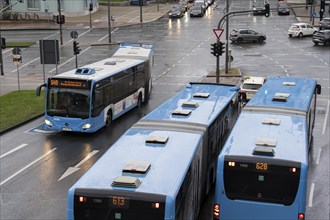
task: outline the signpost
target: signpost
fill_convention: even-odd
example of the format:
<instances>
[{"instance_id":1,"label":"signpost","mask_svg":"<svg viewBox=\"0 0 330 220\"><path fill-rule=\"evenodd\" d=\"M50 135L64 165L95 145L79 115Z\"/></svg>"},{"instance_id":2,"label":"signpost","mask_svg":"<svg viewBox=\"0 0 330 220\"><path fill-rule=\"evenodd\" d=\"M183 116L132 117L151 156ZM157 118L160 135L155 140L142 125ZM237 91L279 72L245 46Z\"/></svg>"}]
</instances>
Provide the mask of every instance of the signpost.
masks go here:
<instances>
[{"instance_id":1,"label":"signpost","mask_svg":"<svg viewBox=\"0 0 330 220\"><path fill-rule=\"evenodd\" d=\"M15 64L17 68L17 72L18 86L18 90L20 93L20 83L19 74L19 70L18 66L22 63L22 59L21 52L20 48L16 47L12 50L13 56L12 54L13 59L13 63Z\"/></svg>"},{"instance_id":2,"label":"signpost","mask_svg":"<svg viewBox=\"0 0 330 220\"><path fill-rule=\"evenodd\" d=\"M218 48L214 48L215 52L214 54L216 57L216 83L219 83L220 69L220 61L219 57L221 53L221 47L222 45L220 41L220 38L224 30L225 29L219 28L217 29L213 29L213 31L217 39L217 43L212 46L216 47Z\"/></svg>"}]
</instances>

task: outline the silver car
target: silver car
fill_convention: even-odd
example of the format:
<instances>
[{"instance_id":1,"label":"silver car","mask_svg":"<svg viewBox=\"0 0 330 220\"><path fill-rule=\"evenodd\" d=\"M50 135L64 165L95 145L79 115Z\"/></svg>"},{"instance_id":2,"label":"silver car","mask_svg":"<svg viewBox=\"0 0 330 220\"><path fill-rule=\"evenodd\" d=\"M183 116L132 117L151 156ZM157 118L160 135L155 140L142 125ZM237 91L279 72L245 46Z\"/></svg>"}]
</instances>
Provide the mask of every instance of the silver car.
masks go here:
<instances>
[{"instance_id":1,"label":"silver car","mask_svg":"<svg viewBox=\"0 0 330 220\"><path fill-rule=\"evenodd\" d=\"M234 43L253 42L259 42L261 43L265 41L266 39L266 35L263 34L250 29L239 29L237 30L233 30L230 34L230 40Z\"/></svg>"},{"instance_id":2,"label":"silver car","mask_svg":"<svg viewBox=\"0 0 330 220\"><path fill-rule=\"evenodd\" d=\"M324 18L320 21L319 26L321 29L330 29L330 17L325 17L327 18Z\"/></svg>"}]
</instances>

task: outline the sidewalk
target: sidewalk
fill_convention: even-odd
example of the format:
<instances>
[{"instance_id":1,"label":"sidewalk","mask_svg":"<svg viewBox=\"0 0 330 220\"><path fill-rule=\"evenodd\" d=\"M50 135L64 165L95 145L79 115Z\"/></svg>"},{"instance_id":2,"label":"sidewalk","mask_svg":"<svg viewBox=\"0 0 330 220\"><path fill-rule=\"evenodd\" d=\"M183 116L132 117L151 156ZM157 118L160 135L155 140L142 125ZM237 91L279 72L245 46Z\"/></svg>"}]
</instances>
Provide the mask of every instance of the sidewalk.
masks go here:
<instances>
[{"instance_id":1,"label":"sidewalk","mask_svg":"<svg viewBox=\"0 0 330 220\"><path fill-rule=\"evenodd\" d=\"M114 19L111 23L111 27L117 27L137 24L141 22L141 18L143 23L150 22L156 20L160 18L169 12L173 4L155 3L152 2L147 5L142 7L142 17L140 17L141 12L139 6L110 6L110 16ZM99 5L98 10L90 15L87 15L75 17L65 17L65 24L61 27L64 29L83 29L90 28L90 24L94 28L108 28L108 5ZM23 20L17 21L1 21L1 31L11 30L34 29L38 30L43 29L59 29L59 25L51 19L53 18L45 15L44 17L39 17L39 21L27 21Z\"/></svg>"}]
</instances>

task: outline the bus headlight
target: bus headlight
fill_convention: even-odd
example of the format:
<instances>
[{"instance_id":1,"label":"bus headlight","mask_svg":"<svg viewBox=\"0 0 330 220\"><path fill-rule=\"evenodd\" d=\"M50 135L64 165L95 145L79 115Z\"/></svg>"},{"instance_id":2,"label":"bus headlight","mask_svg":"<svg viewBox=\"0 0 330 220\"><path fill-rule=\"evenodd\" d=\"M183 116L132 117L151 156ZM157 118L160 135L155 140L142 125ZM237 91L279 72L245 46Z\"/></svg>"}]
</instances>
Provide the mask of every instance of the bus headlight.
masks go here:
<instances>
[{"instance_id":1,"label":"bus headlight","mask_svg":"<svg viewBox=\"0 0 330 220\"><path fill-rule=\"evenodd\" d=\"M91 125L90 123L87 123L83 125L82 128L83 129L88 129L92 126Z\"/></svg>"},{"instance_id":2,"label":"bus headlight","mask_svg":"<svg viewBox=\"0 0 330 220\"><path fill-rule=\"evenodd\" d=\"M45 124L49 126L52 126L52 123L47 119L45 119Z\"/></svg>"}]
</instances>

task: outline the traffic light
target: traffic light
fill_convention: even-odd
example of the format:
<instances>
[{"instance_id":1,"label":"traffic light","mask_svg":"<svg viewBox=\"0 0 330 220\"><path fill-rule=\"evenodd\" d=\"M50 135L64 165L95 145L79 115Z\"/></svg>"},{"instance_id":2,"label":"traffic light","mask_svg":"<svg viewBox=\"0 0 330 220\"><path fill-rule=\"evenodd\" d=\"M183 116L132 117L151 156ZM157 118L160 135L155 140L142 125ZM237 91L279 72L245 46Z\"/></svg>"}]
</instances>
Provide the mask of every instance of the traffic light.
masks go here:
<instances>
[{"instance_id":1,"label":"traffic light","mask_svg":"<svg viewBox=\"0 0 330 220\"><path fill-rule=\"evenodd\" d=\"M80 54L81 49L79 47L79 43L77 41L73 41L73 49L74 55L76 55Z\"/></svg>"},{"instance_id":2,"label":"traffic light","mask_svg":"<svg viewBox=\"0 0 330 220\"><path fill-rule=\"evenodd\" d=\"M307 0L309 5L313 5L314 4L314 0Z\"/></svg>"},{"instance_id":3,"label":"traffic light","mask_svg":"<svg viewBox=\"0 0 330 220\"><path fill-rule=\"evenodd\" d=\"M224 43L220 41L218 46L219 48L219 55L222 56L222 54L226 53L225 52L225 43Z\"/></svg>"},{"instance_id":4,"label":"traffic light","mask_svg":"<svg viewBox=\"0 0 330 220\"><path fill-rule=\"evenodd\" d=\"M219 49L218 51L219 48L218 43L214 43L210 45L212 46L211 49L211 54L213 54L215 56L219 56Z\"/></svg>"},{"instance_id":5,"label":"traffic light","mask_svg":"<svg viewBox=\"0 0 330 220\"><path fill-rule=\"evenodd\" d=\"M321 2L320 7L320 20L323 20L323 18L325 10L325 0L321 0L320 4ZM330 6L329 7L330 9Z\"/></svg>"},{"instance_id":6,"label":"traffic light","mask_svg":"<svg viewBox=\"0 0 330 220\"><path fill-rule=\"evenodd\" d=\"M90 3L89 6L89 11L93 11L93 3Z\"/></svg>"},{"instance_id":7,"label":"traffic light","mask_svg":"<svg viewBox=\"0 0 330 220\"><path fill-rule=\"evenodd\" d=\"M58 14L56 17L56 23L59 24L64 24L65 22L65 16L63 15L59 16Z\"/></svg>"},{"instance_id":8,"label":"traffic light","mask_svg":"<svg viewBox=\"0 0 330 220\"><path fill-rule=\"evenodd\" d=\"M6 39L5 38L1 38L1 48L4 49L6 48Z\"/></svg>"},{"instance_id":9,"label":"traffic light","mask_svg":"<svg viewBox=\"0 0 330 220\"><path fill-rule=\"evenodd\" d=\"M270 15L270 5L271 4L267 3L265 5L265 17L269 17Z\"/></svg>"}]
</instances>

